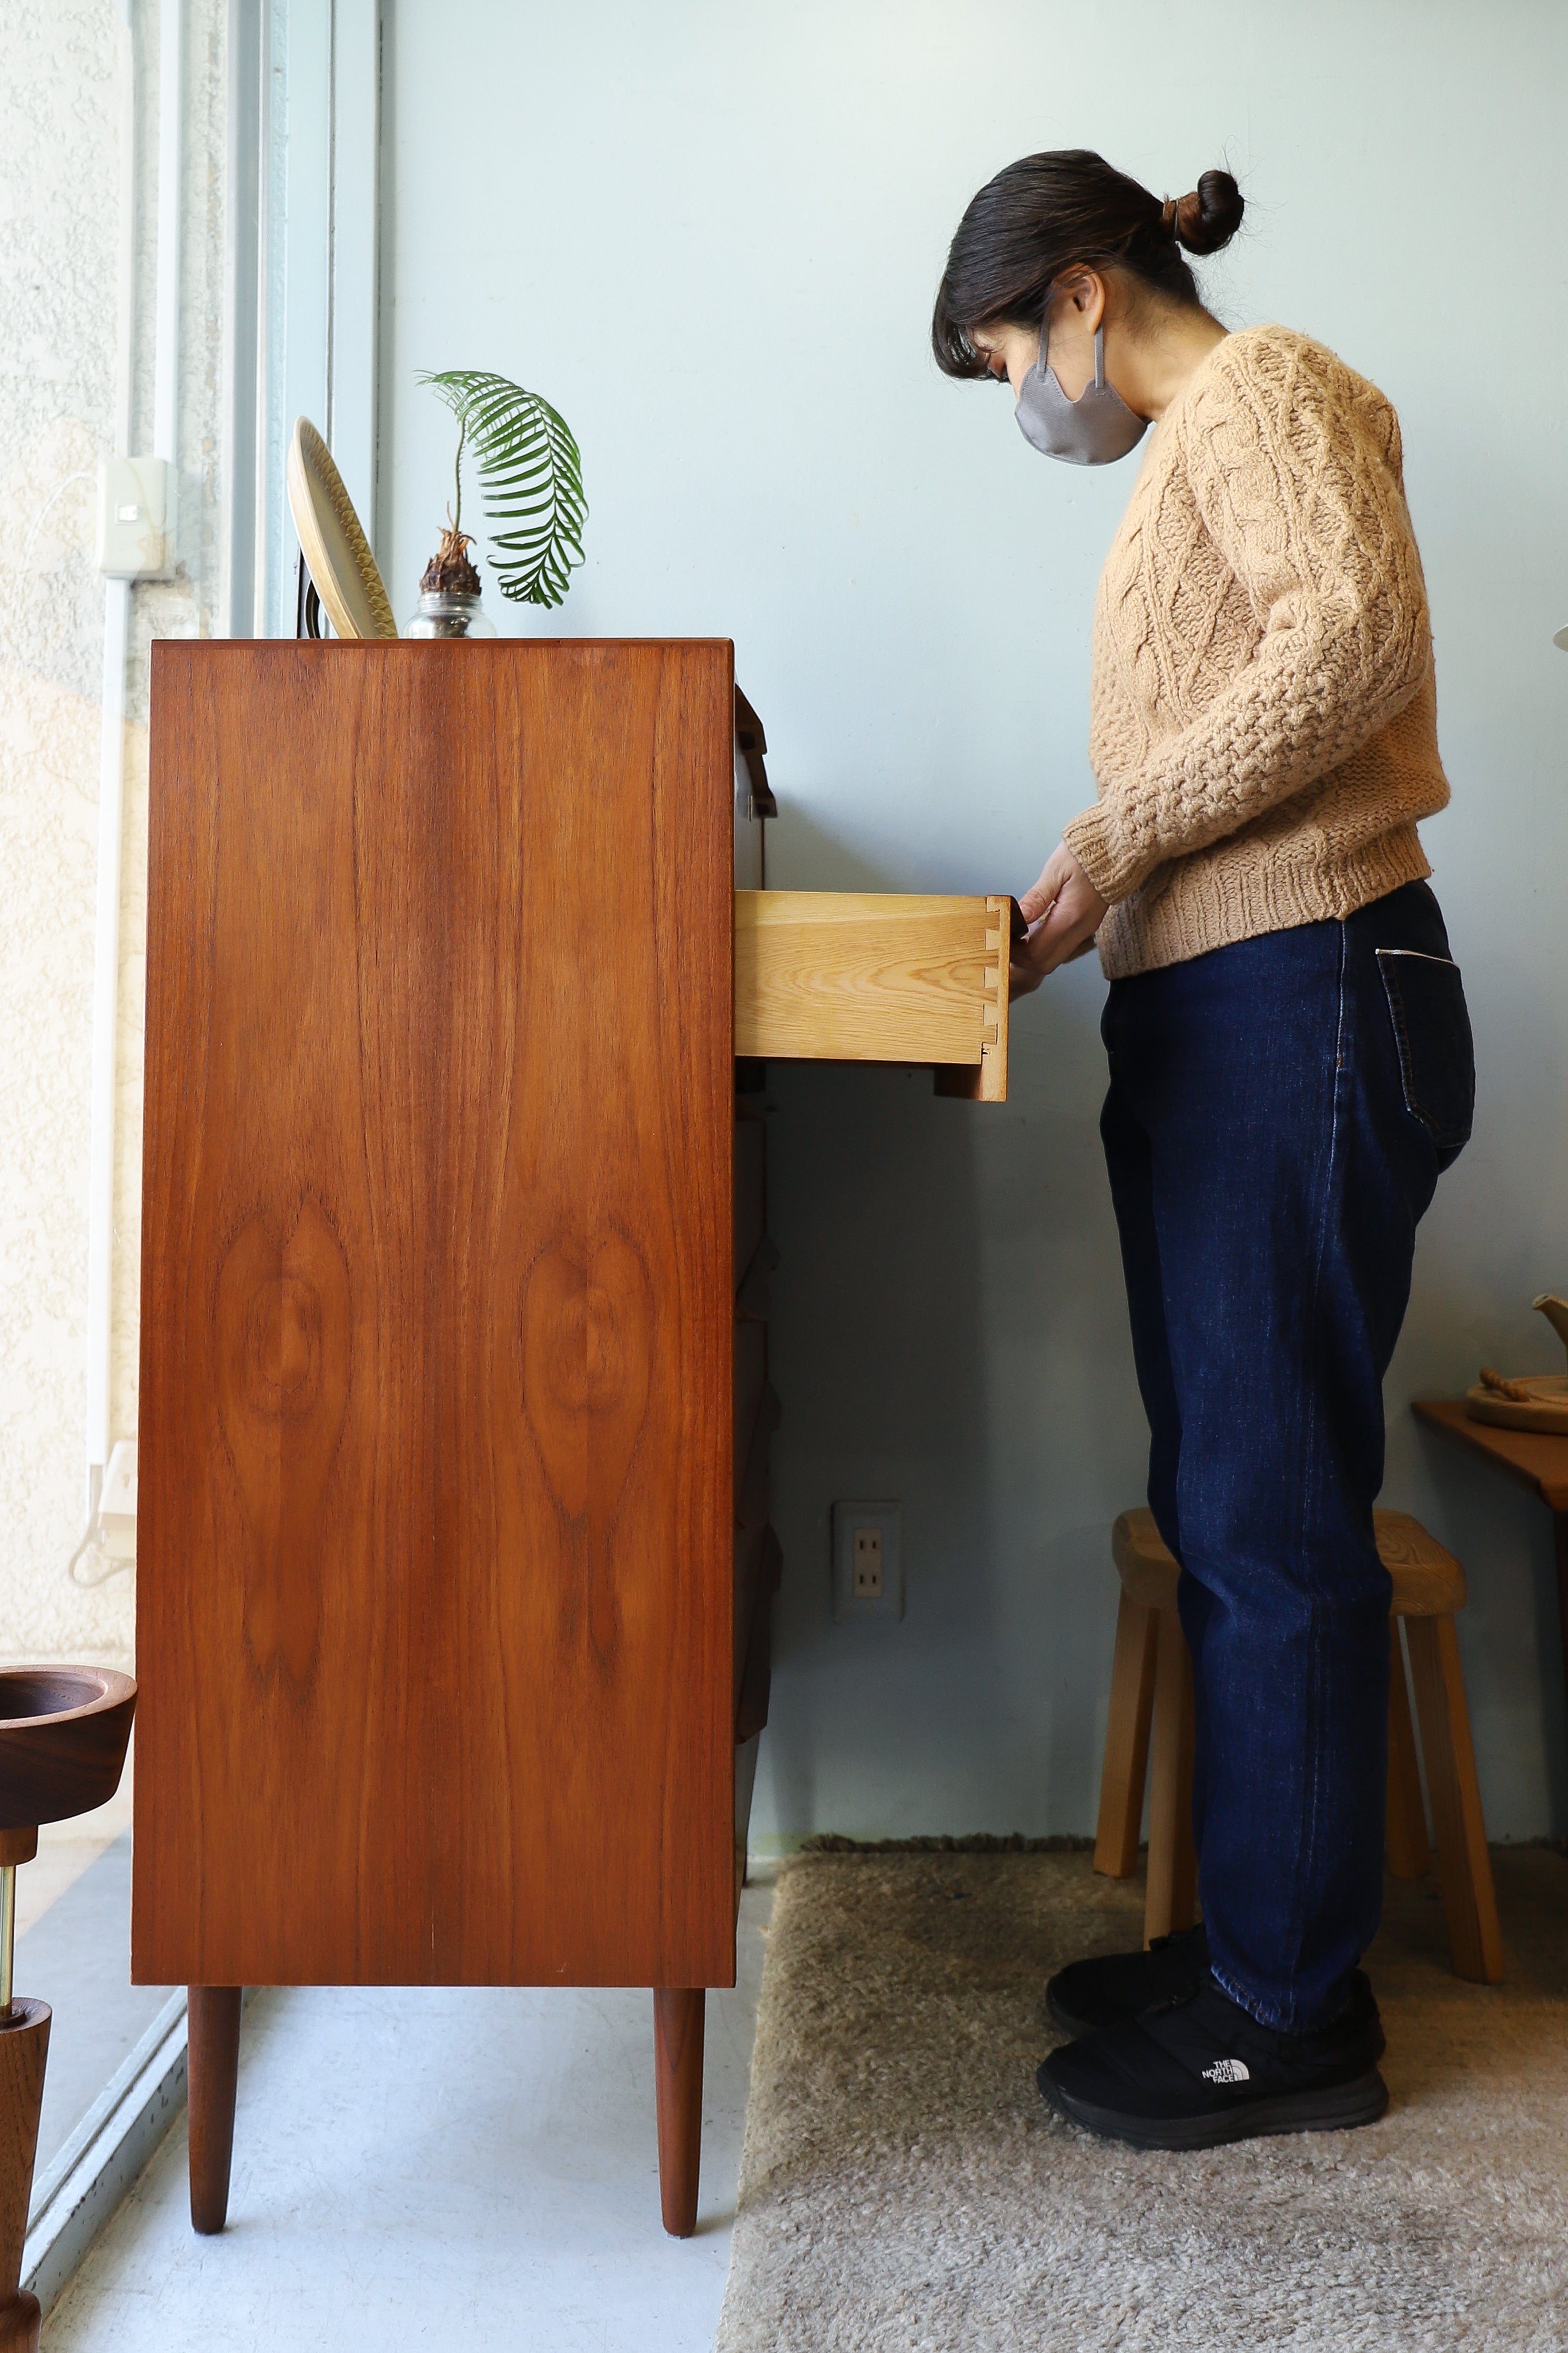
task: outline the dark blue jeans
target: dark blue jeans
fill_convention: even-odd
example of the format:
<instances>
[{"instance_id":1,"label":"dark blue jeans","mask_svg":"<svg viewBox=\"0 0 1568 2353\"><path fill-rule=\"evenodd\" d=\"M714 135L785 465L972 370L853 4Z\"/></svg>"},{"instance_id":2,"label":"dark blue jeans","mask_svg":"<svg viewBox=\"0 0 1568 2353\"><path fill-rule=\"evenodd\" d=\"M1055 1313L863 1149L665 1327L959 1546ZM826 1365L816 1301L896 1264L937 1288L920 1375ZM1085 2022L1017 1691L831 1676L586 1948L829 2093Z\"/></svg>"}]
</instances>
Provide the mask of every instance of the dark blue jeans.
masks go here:
<instances>
[{"instance_id":1,"label":"dark blue jeans","mask_svg":"<svg viewBox=\"0 0 1568 2353\"><path fill-rule=\"evenodd\" d=\"M1152 1433L1148 1501L1181 1569L1180 1608L1194 1665L1196 1719L1194 1826L1212 1968L1224 1989L1263 2023L1304 2032L1332 2019L1381 1915L1390 1652L1390 1584L1373 1545L1373 1507L1384 1473L1383 1382L1407 1305L1416 1224L1468 1132L1475 1079L1468 1018L1436 899L1418 882L1338 921L1279 931L1112 985L1102 1024L1111 1075L1101 1126L1121 1235L1137 1371Z\"/></svg>"}]
</instances>

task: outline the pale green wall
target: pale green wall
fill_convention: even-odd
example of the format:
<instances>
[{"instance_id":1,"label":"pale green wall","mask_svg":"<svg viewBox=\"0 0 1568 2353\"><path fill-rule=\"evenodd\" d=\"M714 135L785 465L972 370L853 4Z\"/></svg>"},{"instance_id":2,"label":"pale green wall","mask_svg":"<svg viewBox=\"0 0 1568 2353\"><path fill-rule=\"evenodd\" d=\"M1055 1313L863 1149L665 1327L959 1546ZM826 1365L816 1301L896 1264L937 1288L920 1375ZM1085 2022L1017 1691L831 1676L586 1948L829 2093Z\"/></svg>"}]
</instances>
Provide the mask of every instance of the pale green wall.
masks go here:
<instances>
[{"instance_id":1,"label":"pale green wall","mask_svg":"<svg viewBox=\"0 0 1568 2353\"><path fill-rule=\"evenodd\" d=\"M1568 13L1556 4L1124 0L1116 8L963 0L574 5L393 0L386 44L381 555L405 612L447 496L447 429L415 368L477 364L536 383L570 417L585 448L590 560L559 622L503 622L593 633L727 633L769 732L781 804L769 879L795 885L1018 890L1091 790L1085 753L1089 601L1133 470L1069 472L1027 452L999 395L941 379L924 339L946 240L974 186L1020 152L1093 144L1163 194L1228 159L1249 195L1248 231L1206 281L1227 322L1279 319L1324 338L1397 403L1435 617L1445 754L1457 799L1426 834L1474 1010L1481 1076L1477 1134L1423 1230L1412 1316L1390 1380L1390 1502L1418 1511L1467 1560L1473 1599L1462 1635L1491 1829L1522 1836L1568 1825L1568 1753L1546 1518L1419 1440L1405 1409L1412 1394L1460 1388L1482 1358L1548 1369L1556 1347L1526 1303L1543 1285L1568 1288L1568 662L1549 642L1568 614L1561 131L1568 89ZM920 1077L837 1068L775 1074L773 1225L780 1244L778 1516L787 1560L757 1832L1080 1830L1090 1824L1113 1610L1108 1524L1141 1490L1142 1437L1098 1141L1100 976L1079 965L1019 1012L1005 1110L934 1103ZM835 1494L899 1495L906 1507L909 1609L901 1627L864 1636L829 1622L826 1513Z\"/></svg>"}]
</instances>

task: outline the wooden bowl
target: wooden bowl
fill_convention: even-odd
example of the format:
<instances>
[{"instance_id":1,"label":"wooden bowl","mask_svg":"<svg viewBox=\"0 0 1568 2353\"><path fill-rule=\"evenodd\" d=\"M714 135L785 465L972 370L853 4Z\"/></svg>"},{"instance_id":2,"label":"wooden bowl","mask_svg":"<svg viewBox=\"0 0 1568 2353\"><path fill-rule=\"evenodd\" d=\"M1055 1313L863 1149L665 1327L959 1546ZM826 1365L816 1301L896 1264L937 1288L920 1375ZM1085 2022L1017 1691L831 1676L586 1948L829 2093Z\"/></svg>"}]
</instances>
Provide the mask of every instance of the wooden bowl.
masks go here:
<instances>
[{"instance_id":1,"label":"wooden bowl","mask_svg":"<svg viewBox=\"0 0 1568 2353\"><path fill-rule=\"evenodd\" d=\"M0 1670L0 1830L28 1828L93 1810L112 1797L121 1779L136 1704L136 1684L132 1678L109 1670L70 1665Z\"/></svg>"}]
</instances>

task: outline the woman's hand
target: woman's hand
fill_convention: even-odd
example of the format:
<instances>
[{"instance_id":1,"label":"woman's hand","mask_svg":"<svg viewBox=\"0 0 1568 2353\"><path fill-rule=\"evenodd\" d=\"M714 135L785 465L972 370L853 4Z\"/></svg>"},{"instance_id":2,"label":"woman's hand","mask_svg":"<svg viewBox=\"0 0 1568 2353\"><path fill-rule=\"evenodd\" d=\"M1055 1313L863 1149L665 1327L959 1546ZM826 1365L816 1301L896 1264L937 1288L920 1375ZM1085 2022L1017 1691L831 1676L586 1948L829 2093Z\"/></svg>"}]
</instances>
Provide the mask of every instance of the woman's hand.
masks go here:
<instances>
[{"instance_id":1,"label":"woman's hand","mask_svg":"<svg viewBox=\"0 0 1568 2353\"><path fill-rule=\"evenodd\" d=\"M1020 909L1030 928L1026 937L1015 947L1010 970L1010 999L1037 989L1044 977L1061 965L1087 952L1108 909L1074 852L1063 842L1053 852L1036 884L1019 899Z\"/></svg>"}]
</instances>

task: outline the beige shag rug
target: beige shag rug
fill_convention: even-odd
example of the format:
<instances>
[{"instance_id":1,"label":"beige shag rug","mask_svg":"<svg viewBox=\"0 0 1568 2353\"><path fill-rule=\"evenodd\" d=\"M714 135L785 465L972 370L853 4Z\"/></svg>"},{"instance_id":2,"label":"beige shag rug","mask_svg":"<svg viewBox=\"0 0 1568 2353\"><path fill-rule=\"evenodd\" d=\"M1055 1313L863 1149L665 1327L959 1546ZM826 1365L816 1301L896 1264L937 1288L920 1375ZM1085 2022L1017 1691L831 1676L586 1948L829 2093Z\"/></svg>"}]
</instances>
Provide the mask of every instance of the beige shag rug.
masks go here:
<instances>
[{"instance_id":1,"label":"beige shag rug","mask_svg":"<svg viewBox=\"0 0 1568 2353\"><path fill-rule=\"evenodd\" d=\"M768 1944L721 2353L1089 2353L1147 2348L1163 2353L1558 2353L1568 2345L1568 1862L1546 1849L1495 1852L1510 1975L1496 1989L1463 1984L1449 1974L1442 1913L1430 1886L1389 1885L1384 1928L1367 1962L1384 2013L1392 2105L1383 2123L1356 2132L1279 2137L1199 2155L1144 2154L1094 2139L1047 2109L1033 2083L1037 2061L1059 2036L1045 2019L1044 1981L1068 1958L1138 1941L1142 1884L1096 1879L1083 1852L811 1852L781 1875Z\"/></svg>"}]
</instances>

